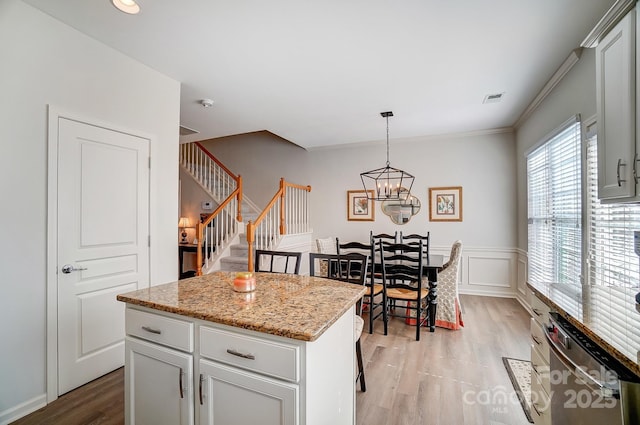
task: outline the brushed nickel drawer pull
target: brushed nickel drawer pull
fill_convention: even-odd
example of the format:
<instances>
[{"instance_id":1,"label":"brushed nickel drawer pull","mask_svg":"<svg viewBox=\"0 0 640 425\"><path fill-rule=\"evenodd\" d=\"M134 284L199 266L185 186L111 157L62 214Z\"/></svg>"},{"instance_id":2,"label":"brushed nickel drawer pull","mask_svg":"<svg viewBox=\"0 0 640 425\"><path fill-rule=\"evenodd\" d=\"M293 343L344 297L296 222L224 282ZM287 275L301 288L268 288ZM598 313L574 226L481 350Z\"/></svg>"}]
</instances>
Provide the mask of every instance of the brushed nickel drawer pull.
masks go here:
<instances>
[{"instance_id":1,"label":"brushed nickel drawer pull","mask_svg":"<svg viewBox=\"0 0 640 425\"><path fill-rule=\"evenodd\" d=\"M532 340L538 345L541 345L542 343L536 336L532 335L531 336Z\"/></svg>"},{"instance_id":2,"label":"brushed nickel drawer pull","mask_svg":"<svg viewBox=\"0 0 640 425\"><path fill-rule=\"evenodd\" d=\"M538 317L542 316L542 313L538 310L534 308L532 310L537 317L538 315Z\"/></svg>"},{"instance_id":3,"label":"brushed nickel drawer pull","mask_svg":"<svg viewBox=\"0 0 640 425\"><path fill-rule=\"evenodd\" d=\"M155 329L148 326L142 326L141 328L146 331L151 333L160 335L162 333L161 330Z\"/></svg>"},{"instance_id":4,"label":"brushed nickel drawer pull","mask_svg":"<svg viewBox=\"0 0 640 425\"><path fill-rule=\"evenodd\" d=\"M227 349L226 352L232 355L248 359L253 360L255 360L255 356L252 354L247 354L239 352L233 349Z\"/></svg>"}]
</instances>

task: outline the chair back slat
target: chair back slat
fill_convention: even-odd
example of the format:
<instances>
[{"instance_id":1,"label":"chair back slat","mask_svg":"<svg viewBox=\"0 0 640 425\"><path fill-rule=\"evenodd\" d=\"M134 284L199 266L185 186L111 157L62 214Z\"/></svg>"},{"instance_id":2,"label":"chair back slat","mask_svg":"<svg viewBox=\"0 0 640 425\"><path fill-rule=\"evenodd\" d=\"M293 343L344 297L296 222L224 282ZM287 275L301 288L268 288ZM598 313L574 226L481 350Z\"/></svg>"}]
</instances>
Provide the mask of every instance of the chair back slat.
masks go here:
<instances>
[{"instance_id":1,"label":"chair back slat","mask_svg":"<svg viewBox=\"0 0 640 425\"><path fill-rule=\"evenodd\" d=\"M255 260L254 271L259 272L284 273L299 274L301 256L301 252L278 251L268 250L257 250L255 252ZM278 267L281 262L285 262L283 268ZM264 265L268 263L268 267Z\"/></svg>"},{"instance_id":2,"label":"chair back slat","mask_svg":"<svg viewBox=\"0 0 640 425\"><path fill-rule=\"evenodd\" d=\"M427 232L426 235L412 234L404 236L401 230L400 232L400 243L411 245L417 245L421 241L422 241L424 252L427 259L429 258L430 236L430 232Z\"/></svg>"},{"instance_id":3,"label":"chair back slat","mask_svg":"<svg viewBox=\"0 0 640 425\"><path fill-rule=\"evenodd\" d=\"M415 282L422 282L424 248L421 240L417 245L411 244L395 244L378 241L380 253L381 271L384 284L388 288L402 288L416 291L420 294L422 285Z\"/></svg>"},{"instance_id":4,"label":"chair back slat","mask_svg":"<svg viewBox=\"0 0 640 425\"><path fill-rule=\"evenodd\" d=\"M349 253L358 253L368 256L370 260L367 268L365 284L368 288L368 290L364 297L364 302L367 306L368 310L369 334L373 333L374 321L378 317L382 316L384 320L385 334L387 333L387 308L386 291L381 281L381 277L376 277L376 270L378 267L376 257L375 247L370 237L369 243L355 242L342 242L336 237L336 245L338 254L343 255Z\"/></svg>"}]
</instances>

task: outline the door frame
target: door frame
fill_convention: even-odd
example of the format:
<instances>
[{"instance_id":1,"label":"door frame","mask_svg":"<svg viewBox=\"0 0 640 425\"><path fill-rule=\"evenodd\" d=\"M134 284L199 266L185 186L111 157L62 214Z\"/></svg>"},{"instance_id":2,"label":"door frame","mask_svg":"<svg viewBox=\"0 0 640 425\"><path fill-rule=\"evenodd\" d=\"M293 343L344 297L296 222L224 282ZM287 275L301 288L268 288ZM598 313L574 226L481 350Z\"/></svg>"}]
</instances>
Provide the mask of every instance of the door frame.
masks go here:
<instances>
[{"instance_id":1,"label":"door frame","mask_svg":"<svg viewBox=\"0 0 640 425\"><path fill-rule=\"evenodd\" d=\"M146 139L149 141L149 155L151 159L155 138L143 132L126 128L107 122L63 109L55 105L48 104L47 109L47 148L48 152L47 167L47 222L46 265L46 394L47 405L58 398L58 304L57 299L58 289L57 278L58 240L57 227L58 217L57 213L58 195L58 128L59 119L63 118ZM148 192L149 212L147 218L147 223L150 241L151 231L150 222L151 204L150 194L151 184L151 173L149 173ZM149 242L147 247L148 253L147 268L149 277L151 270L151 247Z\"/></svg>"}]
</instances>

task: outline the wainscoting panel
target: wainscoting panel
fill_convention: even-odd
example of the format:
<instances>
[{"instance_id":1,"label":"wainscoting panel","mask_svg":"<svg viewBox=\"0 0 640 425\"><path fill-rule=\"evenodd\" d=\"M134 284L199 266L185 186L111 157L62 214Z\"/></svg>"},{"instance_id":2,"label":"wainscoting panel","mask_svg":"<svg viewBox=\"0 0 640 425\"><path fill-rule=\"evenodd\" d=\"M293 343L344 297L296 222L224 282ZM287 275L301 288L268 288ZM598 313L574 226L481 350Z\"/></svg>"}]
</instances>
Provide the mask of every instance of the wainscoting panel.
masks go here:
<instances>
[{"instance_id":1,"label":"wainscoting panel","mask_svg":"<svg viewBox=\"0 0 640 425\"><path fill-rule=\"evenodd\" d=\"M469 247L463 245L459 293L464 294L493 296L517 298L518 284L518 255L516 249ZM450 248L438 247L433 247L431 251L435 254L443 254L447 259L450 253Z\"/></svg>"}]
</instances>

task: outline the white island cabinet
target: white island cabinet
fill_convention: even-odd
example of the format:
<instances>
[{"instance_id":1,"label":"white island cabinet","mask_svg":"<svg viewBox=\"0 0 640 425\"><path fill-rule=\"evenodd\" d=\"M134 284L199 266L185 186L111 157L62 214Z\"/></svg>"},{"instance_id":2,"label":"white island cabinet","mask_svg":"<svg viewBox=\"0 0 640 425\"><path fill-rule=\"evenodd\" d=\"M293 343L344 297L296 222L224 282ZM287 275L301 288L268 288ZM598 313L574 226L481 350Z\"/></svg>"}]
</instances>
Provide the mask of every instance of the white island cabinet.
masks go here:
<instances>
[{"instance_id":1,"label":"white island cabinet","mask_svg":"<svg viewBox=\"0 0 640 425\"><path fill-rule=\"evenodd\" d=\"M217 285L203 285L216 277L196 278L118 296L119 300L126 302L125 418L128 425L165 424L260 425L346 425L355 423L354 304L361 295L361 287L317 278L282 276L265 278L250 302L246 302L246 295L226 291L227 275L219 274ZM299 298L307 291L311 308L298 317L296 312L307 302ZM335 309L328 301L334 291L345 304ZM196 287L223 292L223 296L196 292ZM202 299L216 300L212 306L202 306ZM271 311L266 307L277 300L278 304ZM193 289L193 303L186 301ZM292 301L290 307L281 301Z\"/></svg>"}]
</instances>

